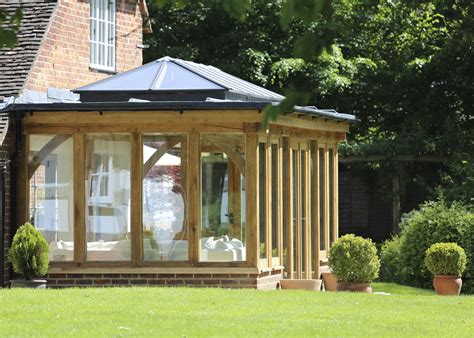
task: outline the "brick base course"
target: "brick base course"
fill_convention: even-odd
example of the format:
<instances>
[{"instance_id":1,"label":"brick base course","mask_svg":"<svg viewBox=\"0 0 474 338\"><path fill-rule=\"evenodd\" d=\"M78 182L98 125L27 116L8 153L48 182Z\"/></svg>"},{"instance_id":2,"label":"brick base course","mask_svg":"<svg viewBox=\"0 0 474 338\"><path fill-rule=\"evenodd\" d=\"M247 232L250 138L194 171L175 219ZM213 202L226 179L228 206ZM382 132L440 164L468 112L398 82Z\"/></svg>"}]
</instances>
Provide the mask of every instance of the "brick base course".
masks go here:
<instances>
[{"instance_id":1,"label":"brick base course","mask_svg":"<svg viewBox=\"0 0 474 338\"><path fill-rule=\"evenodd\" d=\"M260 274L195 274L191 273L185 274L154 274L150 273L124 274L75 274L48 274L47 279L48 281L47 288L83 287L144 286L176 286L199 287L243 288L247 288L263 290L278 289L283 275L283 270L277 270L261 272Z\"/></svg>"}]
</instances>

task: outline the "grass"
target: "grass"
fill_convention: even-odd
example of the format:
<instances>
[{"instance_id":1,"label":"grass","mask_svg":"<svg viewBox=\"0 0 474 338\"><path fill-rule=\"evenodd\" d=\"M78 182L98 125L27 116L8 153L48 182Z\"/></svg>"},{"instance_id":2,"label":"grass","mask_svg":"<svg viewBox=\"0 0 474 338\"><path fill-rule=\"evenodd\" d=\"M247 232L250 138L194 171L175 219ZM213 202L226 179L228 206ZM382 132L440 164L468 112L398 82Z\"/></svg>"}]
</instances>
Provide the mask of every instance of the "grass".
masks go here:
<instances>
[{"instance_id":1,"label":"grass","mask_svg":"<svg viewBox=\"0 0 474 338\"><path fill-rule=\"evenodd\" d=\"M301 291L269 291L179 288L125 288L42 290L0 289L0 336L86 336L90 337L135 336L151 337L158 336L337 336L471 336L474 331L474 296L448 297L436 296L433 292L385 283L374 283L374 291L390 292L391 295L343 293L324 293Z\"/></svg>"}]
</instances>

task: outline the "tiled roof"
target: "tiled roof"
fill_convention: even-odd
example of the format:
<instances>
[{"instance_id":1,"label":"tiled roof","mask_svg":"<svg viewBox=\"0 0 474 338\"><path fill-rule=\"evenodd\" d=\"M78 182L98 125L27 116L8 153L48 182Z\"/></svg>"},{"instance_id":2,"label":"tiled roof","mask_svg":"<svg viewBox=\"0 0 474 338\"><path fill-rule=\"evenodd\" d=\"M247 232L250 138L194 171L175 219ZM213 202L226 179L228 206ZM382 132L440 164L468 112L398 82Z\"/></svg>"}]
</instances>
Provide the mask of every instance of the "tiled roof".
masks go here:
<instances>
[{"instance_id":1,"label":"tiled roof","mask_svg":"<svg viewBox=\"0 0 474 338\"><path fill-rule=\"evenodd\" d=\"M16 0L0 0L0 7L9 13L13 13L20 7L23 11L23 16L18 36L18 44L12 49L4 48L0 49L0 96L7 96L18 95L22 88L27 78L28 74L37 54L53 13L57 5L57 1L37 0L24 0L20 1Z\"/></svg>"}]
</instances>

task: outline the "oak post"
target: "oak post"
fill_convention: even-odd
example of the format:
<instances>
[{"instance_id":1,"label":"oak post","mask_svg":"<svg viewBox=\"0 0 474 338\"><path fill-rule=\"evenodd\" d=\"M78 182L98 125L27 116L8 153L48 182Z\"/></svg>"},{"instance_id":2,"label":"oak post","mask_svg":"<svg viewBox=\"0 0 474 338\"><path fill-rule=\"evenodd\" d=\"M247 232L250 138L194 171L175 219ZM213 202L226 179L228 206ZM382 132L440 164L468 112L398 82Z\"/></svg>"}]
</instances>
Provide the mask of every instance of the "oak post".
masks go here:
<instances>
[{"instance_id":1,"label":"oak post","mask_svg":"<svg viewBox=\"0 0 474 338\"><path fill-rule=\"evenodd\" d=\"M201 223L200 225L201 207L201 203L200 199L201 193L200 148L200 134L196 131L191 131L188 135L188 144L187 149L188 153L187 174L187 205L186 209L188 213L188 248L189 260L193 266L197 264L199 260L199 242Z\"/></svg>"},{"instance_id":2,"label":"oak post","mask_svg":"<svg viewBox=\"0 0 474 338\"><path fill-rule=\"evenodd\" d=\"M259 182L258 171L258 150L257 133L248 133L246 137L245 147L246 151L245 172L245 178L246 192L245 196L246 200L246 213L247 241L247 263L252 267L258 267L259 259L259 235L258 222L259 218L258 201Z\"/></svg>"},{"instance_id":3,"label":"oak post","mask_svg":"<svg viewBox=\"0 0 474 338\"><path fill-rule=\"evenodd\" d=\"M142 190L143 168L143 149L142 134L138 132L132 132L131 135L131 180L130 185L131 183L131 233L132 239L131 244L132 262L137 264L143 261L143 244L142 235L143 231L142 220Z\"/></svg>"},{"instance_id":4,"label":"oak post","mask_svg":"<svg viewBox=\"0 0 474 338\"><path fill-rule=\"evenodd\" d=\"M80 133L74 134L73 141L73 147L74 151L73 156L73 186L74 190L73 194L74 210L74 261L77 263L85 262L86 258L85 222L85 213L86 209L85 200L86 200L85 193L85 134Z\"/></svg>"}]
</instances>

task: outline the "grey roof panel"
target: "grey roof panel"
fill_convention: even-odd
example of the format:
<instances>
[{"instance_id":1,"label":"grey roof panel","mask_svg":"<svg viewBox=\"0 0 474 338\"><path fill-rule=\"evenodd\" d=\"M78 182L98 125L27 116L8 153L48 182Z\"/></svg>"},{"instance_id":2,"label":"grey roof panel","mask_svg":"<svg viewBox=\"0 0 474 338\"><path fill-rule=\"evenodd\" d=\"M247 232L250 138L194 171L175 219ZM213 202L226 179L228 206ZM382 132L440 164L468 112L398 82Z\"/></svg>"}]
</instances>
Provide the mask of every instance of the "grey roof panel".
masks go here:
<instances>
[{"instance_id":1,"label":"grey roof panel","mask_svg":"<svg viewBox=\"0 0 474 338\"><path fill-rule=\"evenodd\" d=\"M177 64L170 62L161 62L161 69L151 89L154 90L194 90L198 89L200 90L219 89L221 90L226 89L217 84L206 79L199 75L189 71Z\"/></svg>"},{"instance_id":2,"label":"grey roof panel","mask_svg":"<svg viewBox=\"0 0 474 338\"><path fill-rule=\"evenodd\" d=\"M227 92L229 98L238 98L245 101L255 101L278 102L284 100L283 96L261 87L238 78L222 71L217 68L188 61L168 57L164 57L129 71L119 74L89 85L78 88L75 92L82 93L108 91L124 92L141 91L146 91L159 93L161 91L189 91L193 90L202 91L215 90Z\"/></svg>"}]
</instances>

